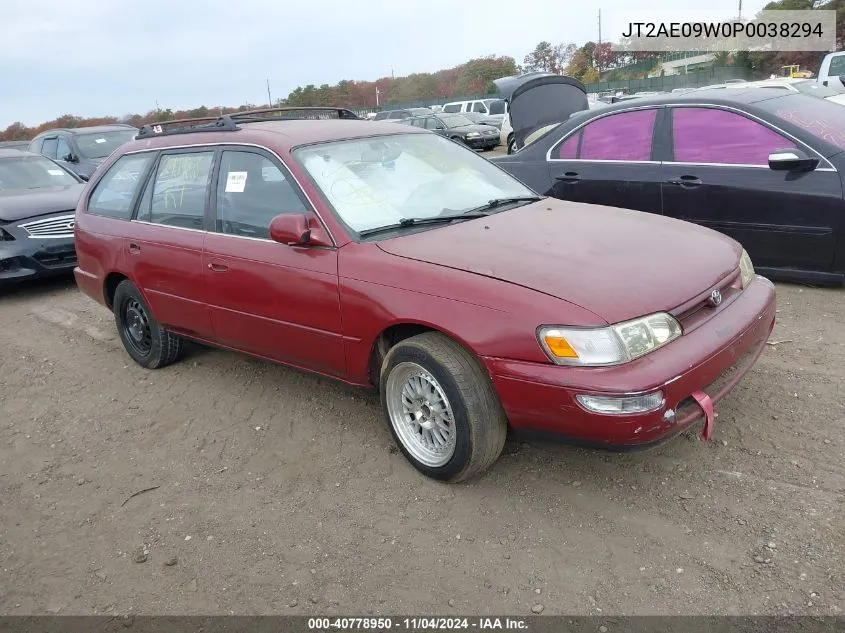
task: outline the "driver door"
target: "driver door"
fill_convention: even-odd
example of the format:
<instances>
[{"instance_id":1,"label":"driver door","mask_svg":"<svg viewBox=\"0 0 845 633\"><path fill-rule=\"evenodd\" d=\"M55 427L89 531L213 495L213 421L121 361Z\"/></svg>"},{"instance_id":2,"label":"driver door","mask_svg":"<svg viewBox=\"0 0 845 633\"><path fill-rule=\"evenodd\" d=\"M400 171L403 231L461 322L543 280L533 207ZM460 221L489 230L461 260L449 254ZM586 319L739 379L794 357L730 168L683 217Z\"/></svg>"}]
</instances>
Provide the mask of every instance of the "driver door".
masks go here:
<instances>
[{"instance_id":1,"label":"driver door","mask_svg":"<svg viewBox=\"0 0 845 633\"><path fill-rule=\"evenodd\" d=\"M342 376L346 373L338 289L337 250L332 247L297 247L281 244L270 239L269 226L273 217L285 213L314 214L289 171L271 154L255 148L226 148L221 154L219 170L212 191L212 230L205 235L203 265L209 307L215 339L224 345L277 361L336 376Z\"/></svg>"}]
</instances>

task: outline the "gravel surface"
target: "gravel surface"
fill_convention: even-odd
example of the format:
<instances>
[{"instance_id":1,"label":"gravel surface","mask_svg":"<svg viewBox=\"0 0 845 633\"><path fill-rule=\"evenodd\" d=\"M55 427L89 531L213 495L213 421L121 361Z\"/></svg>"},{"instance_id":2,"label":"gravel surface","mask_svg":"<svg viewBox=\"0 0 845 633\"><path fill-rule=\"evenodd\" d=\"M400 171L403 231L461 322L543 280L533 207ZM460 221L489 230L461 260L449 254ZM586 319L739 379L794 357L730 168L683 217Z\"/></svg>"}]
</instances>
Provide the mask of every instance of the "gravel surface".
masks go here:
<instances>
[{"instance_id":1,"label":"gravel surface","mask_svg":"<svg viewBox=\"0 0 845 633\"><path fill-rule=\"evenodd\" d=\"M462 485L440 485L417 474L393 446L375 397L322 379L233 353L191 346L184 361L159 371L145 371L131 362L119 343L110 313L78 292L72 281L58 280L19 288L0 294L0 614L123 614L324 613L431 614L660 614L841 613L845 606L845 456L843 388L845 376L845 291L779 284L779 322L758 365L719 407L714 442L701 443L692 432L649 452L622 455L510 439L499 462L484 476Z\"/></svg>"}]
</instances>

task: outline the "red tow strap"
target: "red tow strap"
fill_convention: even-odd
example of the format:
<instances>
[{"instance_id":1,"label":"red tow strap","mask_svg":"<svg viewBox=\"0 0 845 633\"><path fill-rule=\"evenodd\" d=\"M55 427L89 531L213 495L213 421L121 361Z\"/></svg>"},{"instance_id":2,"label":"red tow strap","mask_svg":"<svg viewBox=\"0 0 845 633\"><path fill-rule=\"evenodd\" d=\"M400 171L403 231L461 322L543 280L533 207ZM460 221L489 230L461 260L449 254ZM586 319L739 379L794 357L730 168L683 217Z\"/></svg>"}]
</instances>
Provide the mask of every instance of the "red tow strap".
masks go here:
<instances>
[{"instance_id":1,"label":"red tow strap","mask_svg":"<svg viewBox=\"0 0 845 633\"><path fill-rule=\"evenodd\" d=\"M709 395L702 391L695 391L692 395L703 411L705 415L705 421L700 433L700 438L705 441L709 440L713 437L714 415L714 410L713 403Z\"/></svg>"}]
</instances>

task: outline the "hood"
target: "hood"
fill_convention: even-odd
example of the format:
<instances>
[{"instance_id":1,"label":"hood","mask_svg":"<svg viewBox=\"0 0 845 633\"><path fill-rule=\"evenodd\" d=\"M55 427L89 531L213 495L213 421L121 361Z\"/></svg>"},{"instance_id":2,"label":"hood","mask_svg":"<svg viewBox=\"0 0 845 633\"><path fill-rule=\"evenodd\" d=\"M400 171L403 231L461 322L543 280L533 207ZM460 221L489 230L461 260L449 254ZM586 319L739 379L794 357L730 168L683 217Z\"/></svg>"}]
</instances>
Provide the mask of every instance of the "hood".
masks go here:
<instances>
[{"instance_id":1,"label":"hood","mask_svg":"<svg viewBox=\"0 0 845 633\"><path fill-rule=\"evenodd\" d=\"M537 130L548 125L565 121L575 112L588 109L589 106L585 86L575 78L545 73L532 73L526 75L502 78L494 81L502 96L508 100L510 120L517 148L523 147L528 136Z\"/></svg>"},{"instance_id":2,"label":"hood","mask_svg":"<svg viewBox=\"0 0 845 633\"><path fill-rule=\"evenodd\" d=\"M566 301L591 311L610 324L656 312L674 309L712 286L737 268L741 247L734 240L704 227L654 214L600 206L546 199L539 202L481 218L378 242L383 250L394 255L461 270L529 288Z\"/></svg>"},{"instance_id":3,"label":"hood","mask_svg":"<svg viewBox=\"0 0 845 633\"><path fill-rule=\"evenodd\" d=\"M73 185L26 190L0 190L0 222L10 222L47 214L64 211L75 211L77 203L85 185L81 183Z\"/></svg>"}]
</instances>

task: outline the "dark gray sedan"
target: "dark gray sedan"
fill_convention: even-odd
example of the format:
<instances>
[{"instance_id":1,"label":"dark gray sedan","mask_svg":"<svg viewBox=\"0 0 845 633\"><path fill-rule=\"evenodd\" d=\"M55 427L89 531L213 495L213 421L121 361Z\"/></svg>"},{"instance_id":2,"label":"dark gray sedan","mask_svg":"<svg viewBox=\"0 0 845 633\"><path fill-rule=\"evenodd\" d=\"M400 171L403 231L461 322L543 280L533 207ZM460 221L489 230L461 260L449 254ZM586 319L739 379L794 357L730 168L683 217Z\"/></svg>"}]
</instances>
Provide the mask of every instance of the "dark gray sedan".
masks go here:
<instances>
[{"instance_id":1,"label":"dark gray sedan","mask_svg":"<svg viewBox=\"0 0 845 633\"><path fill-rule=\"evenodd\" d=\"M75 265L74 230L75 207L85 185L79 177L56 162L34 153L12 149L0 149L0 289L9 282L70 273Z\"/></svg>"},{"instance_id":2,"label":"dark gray sedan","mask_svg":"<svg viewBox=\"0 0 845 633\"><path fill-rule=\"evenodd\" d=\"M454 140L465 144L472 149L487 150L495 148L499 143L499 130L493 126L475 123L462 114L443 113L424 116L420 116L406 119L403 123L417 127L430 130Z\"/></svg>"}]
</instances>

